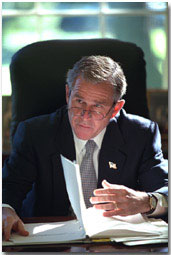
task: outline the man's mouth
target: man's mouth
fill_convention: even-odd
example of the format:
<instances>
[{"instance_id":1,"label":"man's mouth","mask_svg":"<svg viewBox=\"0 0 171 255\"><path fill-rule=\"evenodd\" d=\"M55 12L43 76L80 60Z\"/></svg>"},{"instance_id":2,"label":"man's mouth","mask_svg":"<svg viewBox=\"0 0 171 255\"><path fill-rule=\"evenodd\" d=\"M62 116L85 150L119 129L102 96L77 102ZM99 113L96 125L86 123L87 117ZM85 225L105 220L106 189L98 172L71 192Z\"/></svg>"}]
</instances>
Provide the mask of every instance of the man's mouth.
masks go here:
<instances>
[{"instance_id":1,"label":"man's mouth","mask_svg":"<svg viewBox=\"0 0 171 255\"><path fill-rule=\"evenodd\" d=\"M83 128L87 129L92 128L90 126L83 124L79 124L80 127Z\"/></svg>"}]
</instances>

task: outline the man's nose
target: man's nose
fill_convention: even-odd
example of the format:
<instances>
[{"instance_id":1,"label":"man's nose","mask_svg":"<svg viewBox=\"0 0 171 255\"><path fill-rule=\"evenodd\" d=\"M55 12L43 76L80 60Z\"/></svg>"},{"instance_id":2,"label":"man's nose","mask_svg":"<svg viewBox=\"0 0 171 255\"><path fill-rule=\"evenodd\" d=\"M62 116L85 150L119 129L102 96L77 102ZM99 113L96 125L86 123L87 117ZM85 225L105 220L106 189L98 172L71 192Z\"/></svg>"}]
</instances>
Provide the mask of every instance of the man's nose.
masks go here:
<instances>
[{"instance_id":1,"label":"man's nose","mask_svg":"<svg viewBox=\"0 0 171 255\"><path fill-rule=\"evenodd\" d=\"M82 110L81 117L84 119L89 119L93 116L91 116L91 111L89 110Z\"/></svg>"}]
</instances>

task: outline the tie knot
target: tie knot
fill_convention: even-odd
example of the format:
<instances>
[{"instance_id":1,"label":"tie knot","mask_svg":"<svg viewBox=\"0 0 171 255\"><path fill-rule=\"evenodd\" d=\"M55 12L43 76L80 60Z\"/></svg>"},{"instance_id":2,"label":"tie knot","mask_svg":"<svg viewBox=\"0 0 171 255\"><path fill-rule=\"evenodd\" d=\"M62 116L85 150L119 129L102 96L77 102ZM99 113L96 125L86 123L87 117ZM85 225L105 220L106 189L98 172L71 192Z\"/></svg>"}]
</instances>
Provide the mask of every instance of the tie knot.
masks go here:
<instances>
[{"instance_id":1,"label":"tie knot","mask_svg":"<svg viewBox=\"0 0 171 255\"><path fill-rule=\"evenodd\" d=\"M93 153L96 146L96 142L95 144L94 140L88 140L85 146L86 148L86 153Z\"/></svg>"}]
</instances>

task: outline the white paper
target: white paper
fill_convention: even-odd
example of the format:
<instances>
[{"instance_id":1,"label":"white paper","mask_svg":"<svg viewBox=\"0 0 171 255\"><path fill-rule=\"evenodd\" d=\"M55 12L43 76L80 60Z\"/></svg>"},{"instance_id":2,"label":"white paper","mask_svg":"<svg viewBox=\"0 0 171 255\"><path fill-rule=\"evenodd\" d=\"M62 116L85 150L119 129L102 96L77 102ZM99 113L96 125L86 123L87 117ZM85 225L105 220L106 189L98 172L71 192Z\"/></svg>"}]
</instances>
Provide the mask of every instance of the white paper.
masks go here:
<instances>
[{"instance_id":1,"label":"white paper","mask_svg":"<svg viewBox=\"0 0 171 255\"><path fill-rule=\"evenodd\" d=\"M29 236L25 237L26 236L21 236L16 233L12 234L9 242L7 242L3 241L3 245L23 244L28 244L49 243L55 243L68 242L70 241L84 239L85 237L85 232L80 223L78 220L73 220L69 221L50 223L39 223L25 224L25 229L29 232Z\"/></svg>"},{"instance_id":2,"label":"white paper","mask_svg":"<svg viewBox=\"0 0 171 255\"><path fill-rule=\"evenodd\" d=\"M72 207L75 214L80 223L83 224L82 214L86 209L85 203L84 201L82 189L81 182L80 172L79 165L72 162L66 158L61 155L61 157L63 168L66 185L67 190Z\"/></svg>"},{"instance_id":3,"label":"white paper","mask_svg":"<svg viewBox=\"0 0 171 255\"><path fill-rule=\"evenodd\" d=\"M124 217L118 216L107 218L109 217L104 217L103 218L101 210L97 211L97 210L93 208L88 208L90 209L87 209L86 221L85 226L87 234L91 237L97 237L101 238L104 237L109 237L109 236L114 238L121 237L126 237L128 239L132 236L160 236L163 232L165 228L165 232L167 232L167 225L165 222L162 228L160 225L160 228L154 224L154 220L152 225L149 220L147 221L143 218L141 214L133 215L134 216Z\"/></svg>"},{"instance_id":4,"label":"white paper","mask_svg":"<svg viewBox=\"0 0 171 255\"><path fill-rule=\"evenodd\" d=\"M168 238L162 239L158 238L160 239L156 239L155 238L151 239L143 240L136 241L132 241L122 242L126 245L131 246L140 245L149 244L164 243L168 243Z\"/></svg>"}]
</instances>

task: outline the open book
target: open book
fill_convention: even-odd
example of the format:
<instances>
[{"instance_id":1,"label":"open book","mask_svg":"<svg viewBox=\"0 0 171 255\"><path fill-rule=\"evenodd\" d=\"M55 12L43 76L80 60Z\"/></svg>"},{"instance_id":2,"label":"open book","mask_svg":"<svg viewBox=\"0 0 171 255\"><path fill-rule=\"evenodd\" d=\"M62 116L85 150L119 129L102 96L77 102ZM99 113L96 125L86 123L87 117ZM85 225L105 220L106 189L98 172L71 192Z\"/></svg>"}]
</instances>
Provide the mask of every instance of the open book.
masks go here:
<instances>
[{"instance_id":1,"label":"open book","mask_svg":"<svg viewBox=\"0 0 171 255\"><path fill-rule=\"evenodd\" d=\"M79 166L65 158L61 154L61 158L63 166L67 190L72 207L77 219L63 222L47 223L41 223L25 224L26 230L28 230L30 234L29 236L25 237L17 235L16 233L12 234L10 241L7 242L3 241L2 245L13 245L18 244L22 245L28 244L51 243L88 242L92 239L96 239L107 238L112 241L121 242L127 245L133 245L151 243L157 243L168 242L168 224L160 219L154 219L145 217L140 214L129 216L124 216L102 217L102 210L97 210L92 207L87 209L84 202L81 181Z\"/></svg>"}]
</instances>

